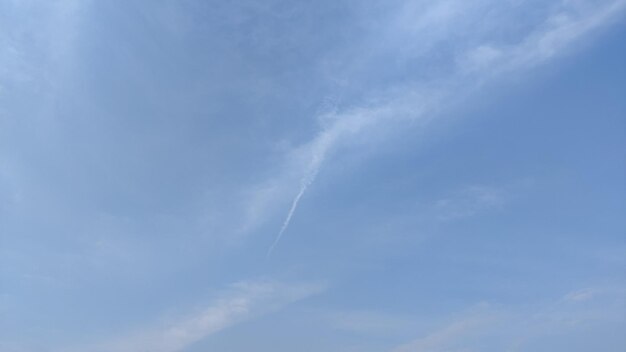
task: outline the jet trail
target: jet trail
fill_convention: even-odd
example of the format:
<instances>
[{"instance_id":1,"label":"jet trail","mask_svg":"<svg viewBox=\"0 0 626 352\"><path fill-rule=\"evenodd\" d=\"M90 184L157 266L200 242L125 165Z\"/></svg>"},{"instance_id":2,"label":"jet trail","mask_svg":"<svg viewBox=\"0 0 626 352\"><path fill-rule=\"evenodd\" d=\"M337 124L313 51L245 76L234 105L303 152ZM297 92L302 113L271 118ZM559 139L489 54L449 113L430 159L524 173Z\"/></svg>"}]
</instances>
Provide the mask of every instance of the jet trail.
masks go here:
<instances>
[{"instance_id":1,"label":"jet trail","mask_svg":"<svg viewBox=\"0 0 626 352\"><path fill-rule=\"evenodd\" d=\"M385 122L406 120L415 121L422 117L435 115L458 100L468 96L469 92L478 90L483 84L495 81L504 74L513 74L533 68L549 60L585 35L617 18L626 9L626 0L606 0L604 6L582 6L568 5L569 1L563 1L563 7L546 15L544 19L523 37L511 43L493 44L491 40L484 40L467 48L458 49L453 58L453 66L450 72L439 78L417 83L413 86L399 87L406 89L395 96L381 98L376 104L363 107L354 107L337 114L331 113L332 122L308 143L296 150L312 156L298 192L293 201L281 228L267 252L267 258L271 255L286 231L302 197L314 180L327 154L341 142L360 133L367 128L371 130ZM583 5L596 1L582 1ZM401 32L397 35L413 35ZM435 37L435 42L441 38Z\"/></svg>"},{"instance_id":2,"label":"jet trail","mask_svg":"<svg viewBox=\"0 0 626 352\"><path fill-rule=\"evenodd\" d=\"M314 170L306 177L302 179L301 186L299 192L294 199L292 203L291 207L283 224L279 232L271 246L269 248L267 253L267 257L270 257L274 249L281 239L289 225L292 217L296 210L299 202L301 198L304 194L309 186L313 183L319 169L319 165L318 168Z\"/></svg>"}]
</instances>

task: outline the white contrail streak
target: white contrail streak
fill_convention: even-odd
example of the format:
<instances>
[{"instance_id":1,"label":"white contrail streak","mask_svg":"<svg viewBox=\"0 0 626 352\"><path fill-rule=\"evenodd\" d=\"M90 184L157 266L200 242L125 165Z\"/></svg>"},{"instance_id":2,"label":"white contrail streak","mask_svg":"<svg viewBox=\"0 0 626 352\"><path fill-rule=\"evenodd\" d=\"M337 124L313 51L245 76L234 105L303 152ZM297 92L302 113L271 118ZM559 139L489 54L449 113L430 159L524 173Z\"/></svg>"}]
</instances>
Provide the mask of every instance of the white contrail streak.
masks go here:
<instances>
[{"instance_id":1,"label":"white contrail streak","mask_svg":"<svg viewBox=\"0 0 626 352\"><path fill-rule=\"evenodd\" d=\"M306 177L302 179L300 190L296 196L293 201L290 209L277 236L272 244L269 248L267 253L267 257L271 256L274 249L281 239L288 226L301 198L304 194L309 186L311 185L315 178L320 167L318 167Z\"/></svg>"},{"instance_id":2,"label":"white contrail streak","mask_svg":"<svg viewBox=\"0 0 626 352\"><path fill-rule=\"evenodd\" d=\"M617 17L626 8L626 0L614 0L601 7L577 7L564 0L565 8L553 13L548 16L522 39L512 44L496 45L487 41L462 50L455 56L456 64L451 72L437 80L424 82L413 87L408 87L408 91L396 97L391 97L374 107L356 108L345 111L336 115L332 114L333 122L312 140L296 150L312 156L307 168L307 172L301 181L300 188L278 233L267 253L268 258L282 238L288 227L302 197L314 180L327 154L341 142L359 133L364 129L379 126L385 121L398 121L405 118L414 121L419 117L436 115L441 108L450 105L460 96L467 96L470 91L477 89L485 82L492 81L504 74L529 69L547 61L581 37Z\"/></svg>"}]
</instances>

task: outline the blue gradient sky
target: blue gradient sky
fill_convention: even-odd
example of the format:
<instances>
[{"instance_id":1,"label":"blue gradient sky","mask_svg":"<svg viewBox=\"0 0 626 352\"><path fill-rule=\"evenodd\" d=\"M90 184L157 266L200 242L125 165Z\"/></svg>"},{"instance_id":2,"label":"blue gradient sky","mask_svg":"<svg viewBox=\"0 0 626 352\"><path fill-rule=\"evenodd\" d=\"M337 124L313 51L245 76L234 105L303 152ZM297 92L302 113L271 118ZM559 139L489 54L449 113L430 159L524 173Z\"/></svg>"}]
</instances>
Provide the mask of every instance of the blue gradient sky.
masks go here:
<instances>
[{"instance_id":1,"label":"blue gradient sky","mask_svg":"<svg viewBox=\"0 0 626 352\"><path fill-rule=\"evenodd\" d=\"M308 351L464 352L471 351L623 351L626 347L626 50L626 0L616 0L266 1L72 1L0 0L0 350L4 352L85 351L103 352Z\"/></svg>"}]
</instances>

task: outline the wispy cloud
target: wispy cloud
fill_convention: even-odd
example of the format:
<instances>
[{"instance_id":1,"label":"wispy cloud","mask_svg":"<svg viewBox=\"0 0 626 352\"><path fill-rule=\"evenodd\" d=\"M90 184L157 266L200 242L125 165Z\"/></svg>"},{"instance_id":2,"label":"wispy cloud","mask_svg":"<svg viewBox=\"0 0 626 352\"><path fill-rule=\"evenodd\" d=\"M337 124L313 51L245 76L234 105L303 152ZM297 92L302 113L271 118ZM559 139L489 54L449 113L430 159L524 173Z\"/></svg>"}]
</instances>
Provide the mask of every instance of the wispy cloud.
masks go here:
<instances>
[{"instance_id":1,"label":"wispy cloud","mask_svg":"<svg viewBox=\"0 0 626 352\"><path fill-rule=\"evenodd\" d=\"M492 45L487 39L479 40L471 47L460 50L456 56L455 67L432 79L392 88L390 92L376 98L368 105L322 115L319 120L326 127L309 142L295 149L293 153L299 157L298 165L304 165L299 190L294 198L281 228L267 253L272 252L286 231L303 195L315 179L328 155L342 143L348 143L364 133L374 133L390 124L420 121L427 122L439 113L482 85L506 74L512 74L532 68L552 58L589 33L614 19L625 8L626 0L613 0L600 3L563 1L530 31L518 41L504 45ZM463 7L462 3L451 1L436 6L417 22L434 27L441 25L450 26L450 17L463 15L463 10L456 11L456 6ZM409 29L401 28L400 37L410 36Z\"/></svg>"},{"instance_id":2,"label":"wispy cloud","mask_svg":"<svg viewBox=\"0 0 626 352\"><path fill-rule=\"evenodd\" d=\"M447 323L426 333L422 336L414 340L391 349L394 352L483 351L522 351L535 341L550 336L556 336L568 340L573 335L591 327L606 324L623 326L626 321L617 311L624 305L623 288L587 288L570 292L560 298L540 305L516 307L481 303L459 314Z\"/></svg>"},{"instance_id":3,"label":"wispy cloud","mask_svg":"<svg viewBox=\"0 0 626 352\"><path fill-rule=\"evenodd\" d=\"M451 194L436 201L434 205L434 210L438 219L444 221L458 219L472 216L478 213L491 209L497 208L503 205L506 201L507 196L504 190L492 187L482 186L470 186Z\"/></svg>"},{"instance_id":4,"label":"wispy cloud","mask_svg":"<svg viewBox=\"0 0 626 352\"><path fill-rule=\"evenodd\" d=\"M399 316L392 314L375 311L370 311L364 310L362 311L340 311L331 313L327 318L331 326L335 329L360 334L366 334L371 336L382 335L393 335L402 334L414 328L414 323L408 316Z\"/></svg>"},{"instance_id":5,"label":"wispy cloud","mask_svg":"<svg viewBox=\"0 0 626 352\"><path fill-rule=\"evenodd\" d=\"M485 328L488 327L497 320L496 313L488 311L488 307L482 307L477 311L475 309L445 326L423 337L397 347L392 350L392 352L436 352L451 351L460 352L473 350L466 346L464 348L463 343L457 343L470 337L483 333Z\"/></svg>"},{"instance_id":6,"label":"wispy cloud","mask_svg":"<svg viewBox=\"0 0 626 352\"><path fill-rule=\"evenodd\" d=\"M135 333L100 344L93 346L82 346L75 350L130 352L140 351L163 352L170 352L179 351L200 340L236 324L281 308L286 305L321 292L325 287L320 284L288 284L266 281L244 281L233 285L205 308L187 316L156 327L146 328Z\"/></svg>"}]
</instances>

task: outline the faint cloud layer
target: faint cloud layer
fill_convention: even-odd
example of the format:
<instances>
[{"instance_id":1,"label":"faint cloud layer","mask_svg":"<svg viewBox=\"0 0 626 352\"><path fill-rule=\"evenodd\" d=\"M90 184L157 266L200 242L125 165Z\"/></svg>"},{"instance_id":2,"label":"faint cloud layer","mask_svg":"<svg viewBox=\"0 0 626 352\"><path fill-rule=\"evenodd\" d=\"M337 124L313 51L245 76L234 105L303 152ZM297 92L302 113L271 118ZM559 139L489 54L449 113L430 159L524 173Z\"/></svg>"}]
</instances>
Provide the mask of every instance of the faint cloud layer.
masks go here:
<instances>
[{"instance_id":1,"label":"faint cloud layer","mask_svg":"<svg viewBox=\"0 0 626 352\"><path fill-rule=\"evenodd\" d=\"M479 186L472 186L452 194L447 197L437 200L434 205L434 209L438 219L442 221L459 219L472 216L478 213L503 206L507 199L502 190L491 187Z\"/></svg>"},{"instance_id":2,"label":"faint cloud layer","mask_svg":"<svg viewBox=\"0 0 626 352\"><path fill-rule=\"evenodd\" d=\"M595 327L602 328L605 323L625 323L626 317L618 313L625 303L623 288L587 288L568 293L562 298L543 305L514 307L514 305L506 306L482 303L463 312L447 324L415 340L392 349L393 352L507 351L525 351L532 350L533 343L544 338L553 338L562 343L566 341L579 331Z\"/></svg>"},{"instance_id":3,"label":"faint cloud layer","mask_svg":"<svg viewBox=\"0 0 626 352\"><path fill-rule=\"evenodd\" d=\"M324 290L324 285L318 284L288 284L265 281L247 281L234 284L207 307L186 317L164 324L160 327L146 328L136 333L120 339L116 339L99 346L82 347L75 350L130 352L142 351L161 352L170 352L181 351L186 347L206 337L239 323L281 308L289 304L319 293Z\"/></svg>"}]
</instances>

